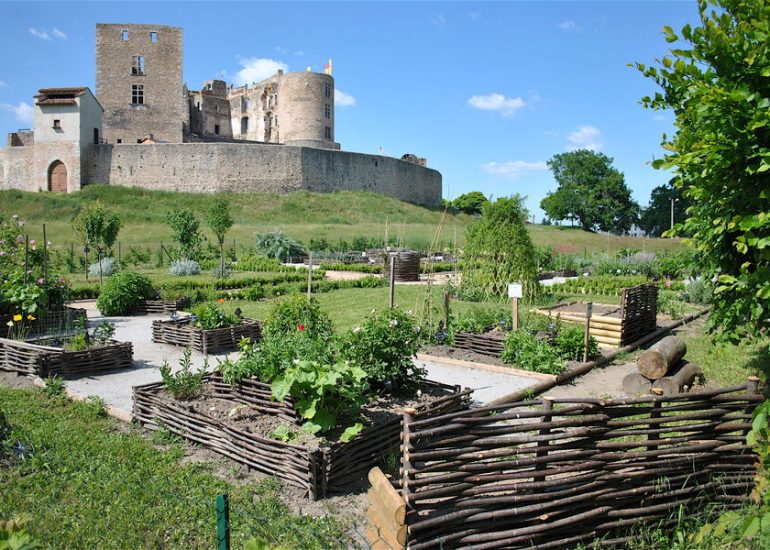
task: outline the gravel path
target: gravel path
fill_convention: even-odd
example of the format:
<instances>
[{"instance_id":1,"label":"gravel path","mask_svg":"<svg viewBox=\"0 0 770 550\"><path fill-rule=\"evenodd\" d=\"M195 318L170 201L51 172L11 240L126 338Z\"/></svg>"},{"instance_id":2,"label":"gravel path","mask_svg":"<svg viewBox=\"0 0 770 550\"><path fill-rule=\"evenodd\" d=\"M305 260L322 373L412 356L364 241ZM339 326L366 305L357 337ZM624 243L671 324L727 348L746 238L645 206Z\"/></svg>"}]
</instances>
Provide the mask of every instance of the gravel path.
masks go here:
<instances>
[{"instance_id":1,"label":"gravel path","mask_svg":"<svg viewBox=\"0 0 770 550\"><path fill-rule=\"evenodd\" d=\"M115 323L115 339L119 341L129 341L133 343L134 364L132 368L66 381L67 387L85 396L95 395L103 398L108 405L130 412L132 408L132 386L161 381L159 367L167 360L173 371L179 369L179 361L183 355L183 349L175 346L153 343L151 339L151 321L168 317L156 316L104 317L98 312L93 301L84 301L76 305L86 308L92 327L105 320ZM458 364L451 360L445 362L433 357L426 360L416 360L417 364L426 368L430 379L445 383L474 389L473 400L480 404L535 384L538 379L501 372L495 372ZM237 351L229 354L209 355L209 367L213 369L226 357L237 357ZM191 359L195 369L204 364L205 358L203 354L193 351Z\"/></svg>"}]
</instances>

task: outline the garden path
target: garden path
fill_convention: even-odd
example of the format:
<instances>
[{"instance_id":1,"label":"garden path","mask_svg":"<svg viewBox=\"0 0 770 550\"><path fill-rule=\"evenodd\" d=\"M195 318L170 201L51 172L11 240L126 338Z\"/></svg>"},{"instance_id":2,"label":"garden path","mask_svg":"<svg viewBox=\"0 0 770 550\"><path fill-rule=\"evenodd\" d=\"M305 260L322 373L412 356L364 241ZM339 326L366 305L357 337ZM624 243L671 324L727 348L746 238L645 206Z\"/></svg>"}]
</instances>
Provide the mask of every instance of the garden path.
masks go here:
<instances>
[{"instance_id":1,"label":"garden path","mask_svg":"<svg viewBox=\"0 0 770 550\"><path fill-rule=\"evenodd\" d=\"M81 301L76 306L86 308L92 327L106 319L115 324L115 340L133 342L134 368L103 373L65 382L68 388L84 396L96 395L105 400L106 404L130 413L132 408L132 386L161 381L159 368L166 360L175 372L179 367L179 361L183 355L183 349L175 346L153 343L151 339L152 320L165 318L161 316L136 316L104 317L96 310L95 301ZM430 357L415 362L428 370L428 378L445 383L475 389L473 400L480 404L535 384L538 379L498 372L494 372L446 362ZM219 360L229 357L237 357L237 351L232 353L209 356L209 367L215 368ZM204 364L205 356L193 350L191 358L194 370Z\"/></svg>"}]
</instances>

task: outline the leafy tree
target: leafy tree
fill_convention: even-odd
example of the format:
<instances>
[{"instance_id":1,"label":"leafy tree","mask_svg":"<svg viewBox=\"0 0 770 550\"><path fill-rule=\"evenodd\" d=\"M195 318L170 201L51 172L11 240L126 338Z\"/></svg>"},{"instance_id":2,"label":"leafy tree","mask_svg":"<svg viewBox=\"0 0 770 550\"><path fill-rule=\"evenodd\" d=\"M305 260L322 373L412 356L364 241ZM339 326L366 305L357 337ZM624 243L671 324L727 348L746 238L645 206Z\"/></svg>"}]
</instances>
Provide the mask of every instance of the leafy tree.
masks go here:
<instances>
[{"instance_id":1,"label":"leafy tree","mask_svg":"<svg viewBox=\"0 0 770 550\"><path fill-rule=\"evenodd\" d=\"M101 267L101 258L105 250L111 250L116 240L122 225L120 218L114 213L106 209L102 202L97 200L87 205L77 214L72 223L73 229L81 236L87 256L89 248L96 247Z\"/></svg>"},{"instance_id":2,"label":"leafy tree","mask_svg":"<svg viewBox=\"0 0 770 550\"><path fill-rule=\"evenodd\" d=\"M486 296L507 296L507 284L519 280L523 285L524 297L529 300L538 294L539 288L537 277L537 258L535 248L525 225L529 214L523 204L523 198L517 194L511 197L498 198L494 203L488 203L483 209L482 217L468 228L465 247L466 267L463 274L462 283L463 291L470 295L480 293Z\"/></svg>"},{"instance_id":3,"label":"leafy tree","mask_svg":"<svg viewBox=\"0 0 770 550\"><path fill-rule=\"evenodd\" d=\"M220 265L219 274L225 273L224 247L224 242L226 233L232 226L234 222L230 213L230 209L228 201L221 197L217 197L206 215L206 221L209 227L216 236L220 250Z\"/></svg>"},{"instance_id":4,"label":"leafy tree","mask_svg":"<svg viewBox=\"0 0 770 550\"><path fill-rule=\"evenodd\" d=\"M301 244L289 237L279 230L275 230L271 232L259 234L255 234L255 245L258 254L285 262L292 258L296 258L304 255L305 251Z\"/></svg>"},{"instance_id":5,"label":"leafy tree","mask_svg":"<svg viewBox=\"0 0 770 550\"><path fill-rule=\"evenodd\" d=\"M181 257L189 259L198 259L203 238L200 231L200 222L195 215L190 209L175 209L167 214L167 222L172 231L172 239L179 244Z\"/></svg>"},{"instance_id":6,"label":"leafy tree","mask_svg":"<svg viewBox=\"0 0 770 550\"><path fill-rule=\"evenodd\" d=\"M671 181L667 184L656 187L652 190L649 205L642 210L639 225L646 233L652 236L659 237L671 227L671 200L674 199L674 219L681 221L686 217L686 210L689 203L688 199L682 195L681 191Z\"/></svg>"},{"instance_id":7,"label":"leafy tree","mask_svg":"<svg viewBox=\"0 0 770 550\"><path fill-rule=\"evenodd\" d=\"M767 332L770 316L770 217L768 210L770 195L770 16L770 3L766 0L712 0L699 2L701 27L685 25L678 36L669 26L663 29L667 43L680 42L654 67L637 64L637 68L659 85L662 90L651 97L642 98L643 106L654 109L672 109L676 117L677 133L672 137L663 136L664 157L652 163L655 168L672 169L676 172L674 184L691 202L686 219L674 229L691 234L704 274L719 276L709 327L717 336L728 340L751 339Z\"/></svg>"},{"instance_id":8,"label":"leafy tree","mask_svg":"<svg viewBox=\"0 0 770 550\"><path fill-rule=\"evenodd\" d=\"M603 154L583 149L555 155L547 162L559 186L556 191L547 195L541 202L541 207L552 220L576 219L585 231L599 230L618 233L627 232L637 220L639 207L632 199L630 190L625 183L623 174L611 166L613 159Z\"/></svg>"},{"instance_id":9,"label":"leafy tree","mask_svg":"<svg viewBox=\"0 0 770 550\"><path fill-rule=\"evenodd\" d=\"M489 201L485 195L479 191L474 191L460 195L451 204L452 208L456 209L471 215L476 215L481 214L483 208Z\"/></svg>"}]
</instances>

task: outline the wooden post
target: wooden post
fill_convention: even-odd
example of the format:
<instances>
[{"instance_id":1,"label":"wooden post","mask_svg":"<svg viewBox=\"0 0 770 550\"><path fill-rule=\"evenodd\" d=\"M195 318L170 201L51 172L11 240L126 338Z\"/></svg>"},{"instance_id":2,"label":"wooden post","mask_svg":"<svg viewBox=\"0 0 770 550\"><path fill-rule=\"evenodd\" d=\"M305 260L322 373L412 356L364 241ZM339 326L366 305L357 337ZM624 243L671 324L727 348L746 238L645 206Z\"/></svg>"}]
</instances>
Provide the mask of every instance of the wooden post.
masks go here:
<instances>
[{"instance_id":1,"label":"wooden post","mask_svg":"<svg viewBox=\"0 0 770 550\"><path fill-rule=\"evenodd\" d=\"M444 291L443 301L444 307L444 323L445 329L448 333L449 326L450 310L450 296L448 291Z\"/></svg>"},{"instance_id":2,"label":"wooden post","mask_svg":"<svg viewBox=\"0 0 770 550\"><path fill-rule=\"evenodd\" d=\"M76 271L75 262L74 243L71 242L70 251L70 261L71 269L70 273L74 273Z\"/></svg>"},{"instance_id":3,"label":"wooden post","mask_svg":"<svg viewBox=\"0 0 770 550\"><path fill-rule=\"evenodd\" d=\"M160 245L159 254L160 259L161 267L163 267L163 254L164 250L163 243L164 242L160 241Z\"/></svg>"},{"instance_id":4,"label":"wooden post","mask_svg":"<svg viewBox=\"0 0 770 550\"><path fill-rule=\"evenodd\" d=\"M118 265L120 266L122 263L122 250L121 243L119 240L118 245Z\"/></svg>"},{"instance_id":5,"label":"wooden post","mask_svg":"<svg viewBox=\"0 0 770 550\"><path fill-rule=\"evenodd\" d=\"M101 248L99 245L97 248L98 261L99 271L99 277L100 285L104 284L103 283L102 262L102 253Z\"/></svg>"},{"instance_id":6,"label":"wooden post","mask_svg":"<svg viewBox=\"0 0 770 550\"><path fill-rule=\"evenodd\" d=\"M217 539L217 550L230 550L230 530L229 507L229 495L226 494L216 496Z\"/></svg>"},{"instance_id":7,"label":"wooden post","mask_svg":"<svg viewBox=\"0 0 770 550\"><path fill-rule=\"evenodd\" d=\"M552 418L552 414L551 414L553 406L552 399L544 396L543 401L543 422L546 423L551 422ZM548 454L548 441L538 441L537 446L538 450L536 452L536 457L546 457ZM547 468L547 464L541 463L537 463L534 470L542 470ZM539 435L548 435L550 432L550 428L544 428L539 431ZM540 482L545 481L545 476L535 476L533 479L534 482Z\"/></svg>"},{"instance_id":8,"label":"wooden post","mask_svg":"<svg viewBox=\"0 0 770 550\"><path fill-rule=\"evenodd\" d=\"M584 342L584 346L583 363L588 362L589 357L590 339L590 328L592 313L593 304L590 302L586 304L586 318L585 325Z\"/></svg>"},{"instance_id":9,"label":"wooden post","mask_svg":"<svg viewBox=\"0 0 770 550\"><path fill-rule=\"evenodd\" d=\"M46 224L44 223L42 224L43 236L43 275L46 282L48 281L48 251L46 231Z\"/></svg>"},{"instance_id":10,"label":"wooden post","mask_svg":"<svg viewBox=\"0 0 770 550\"><path fill-rule=\"evenodd\" d=\"M759 378L755 376L749 376L747 379L747 392L750 394L755 394L759 393Z\"/></svg>"},{"instance_id":11,"label":"wooden post","mask_svg":"<svg viewBox=\"0 0 770 550\"><path fill-rule=\"evenodd\" d=\"M518 331L519 327L519 298L515 297L512 300L512 317L513 331Z\"/></svg>"},{"instance_id":12,"label":"wooden post","mask_svg":"<svg viewBox=\"0 0 770 550\"><path fill-rule=\"evenodd\" d=\"M85 278L87 282L89 280L88 269L89 265L88 264L88 255L89 249L87 243L84 247L84 258L85 274Z\"/></svg>"},{"instance_id":13,"label":"wooden post","mask_svg":"<svg viewBox=\"0 0 770 550\"><path fill-rule=\"evenodd\" d=\"M414 416L417 411L413 408L406 408L403 410L402 431L402 449L401 472L401 484L402 490L401 494L408 508L410 504L410 497L411 493L410 486L410 482L413 478L412 467L410 456L410 425L414 420Z\"/></svg>"},{"instance_id":14,"label":"wooden post","mask_svg":"<svg viewBox=\"0 0 770 550\"><path fill-rule=\"evenodd\" d=\"M395 304L395 256L390 256L390 262L389 285L390 285L389 292L389 307L393 308Z\"/></svg>"},{"instance_id":15,"label":"wooden post","mask_svg":"<svg viewBox=\"0 0 770 550\"><path fill-rule=\"evenodd\" d=\"M24 285L28 284L29 274L29 237L27 233L25 236L25 248L24 271Z\"/></svg>"},{"instance_id":16,"label":"wooden post","mask_svg":"<svg viewBox=\"0 0 770 550\"><path fill-rule=\"evenodd\" d=\"M307 294L308 302L311 298L312 286L312 279L313 259L312 250L308 257L308 265L307 288Z\"/></svg>"}]
</instances>

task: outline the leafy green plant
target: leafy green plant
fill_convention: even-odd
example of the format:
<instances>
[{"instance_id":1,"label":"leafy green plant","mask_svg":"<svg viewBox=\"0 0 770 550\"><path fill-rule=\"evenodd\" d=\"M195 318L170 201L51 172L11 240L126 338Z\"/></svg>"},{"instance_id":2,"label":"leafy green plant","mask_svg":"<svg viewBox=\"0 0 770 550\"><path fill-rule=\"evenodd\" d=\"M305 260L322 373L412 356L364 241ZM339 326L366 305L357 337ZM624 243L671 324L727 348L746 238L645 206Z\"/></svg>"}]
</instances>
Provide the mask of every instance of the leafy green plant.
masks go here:
<instances>
[{"instance_id":1,"label":"leafy green plant","mask_svg":"<svg viewBox=\"0 0 770 550\"><path fill-rule=\"evenodd\" d=\"M576 361L583 361L585 345L585 330L582 326L568 324L564 323L559 327L556 338L554 343L557 351L564 359ZM599 352L598 342L592 335L589 339L588 357L595 357Z\"/></svg>"},{"instance_id":2,"label":"leafy green plant","mask_svg":"<svg viewBox=\"0 0 770 550\"><path fill-rule=\"evenodd\" d=\"M57 398L63 396L65 393L66 385L63 379L56 375L48 376L45 380L45 384L44 391L47 396L51 398Z\"/></svg>"},{"instance_id":3,"label":"leafy green plant","mask_svg":"<svg viewBox=\"0 0 770 550\"><path fill-rule=\"evenodd\" d=\"M284 270L297 271L292 266L282 266L279 260L272 258L268 258L264 256L257 256L252 254L239 257L235 265L239 271L274 271L276 272Z\"/></svg>"},{"instance_id":4,"label":"leafy green plant","mask_svg":"<svg viewBox=\"0 0 770 550\"><path fill-rule=\"evenodd\" d=\"M302 429L310 433L324 433L334 428L341 422L357 417L361 407L367 400L367 374L361 367L342 362L326 364L305 360L299 360L273 381L271 386L273 398L280 401L291 395L295 400L295 406L304 422ZM344 439L351 439L364 427L359 422L343 431Z\"/></svg>"},{"instance_id":5,"label":"leafy green plant","mask_svg":"<svg viewBox=\"0 0 770 550\"><path fill-rule=\"evenodd\" d=\"M185 348L183 355L179 363L181 368L173 374L167 361L164 361L160 368L161 377L165 387L176 400L188 401L196 399L201 396L203 389L203 378L208 367L208 359L206 358L202 367L195 372L192 370L191 351L189 348Z\"/></svg>"},{"instance_id":6,"label":"leafy green plant","mask_svg":"<svg viewBox=\"0 0 770 550\"><path fill-rule=\"evenodd\" d=\"M523 369L546 374L559 374L564 368L564 361L558 350L551 346L546 342L539 340L526 330L510 331L505 339L503 352L501 356L503 361Z\"/></svg>"},{"instance_id":7,"label":"leafy green plant","mask_svg":"<svg viewBox=\"0 0 770 550\"><path fill-rule=\"evenodd\" d=\"M72 227L81 237L86 253L92 247L96 247L100 258L106 250L110 250L117 239L118 234L122 226L122 221L115 213L106 208L101 201L97 200L88 204L77 214L72 223Z\"/></svg>"},{"instance_id":8,"label":"leafy green plant","mask_svg":"<svg viewBox=\"0 0 770 550\"><path fill-rule=\"evenodd\" d=\"M263 326L263 335L268 336L284 336L306 331L307 333L325 339L331 338L333 333L331 320L321 309L317 300L313 298L309 299L301 295L296 295L277 302L265 320Z\"/></svg>"},{"instance_id":9,"label":"leafy green plant","mask_svg":"<svg viewBox=\"0 0 770 550\"><path fill-rule=\"evenodd\" d=\"M685 308L685 303L680 300L675 292L663 290L659 292L657 306L659 314L660 313L668 315L673 319L680 319L684 316Z\"/></svg>"},{"instance_id":10,"label":"leafy green plant","mask_svg":"<svg viewBox=\"0 0 770 550\"><path fill-rule=\"evenodd\" d=\"M238 325L242 322L236 315L227 313L222 310L213 303L206 303L198 306L192 311L195 318L194 322L194 326L206 330L224 328Z\"/></svg>"},{"instance_id":11,"label":"leafy green plant","mask_svg":"<svg viewBox=\"0 0 770 550\"><path fill-rule=\"evenodd\" d=\"M714 295L714 285L702 277L686 278L684 284L684 289L682 292L682 297L685 301L696 304L705 305L712 302Z\"/></svg>"},{"instance_id":12,"label":"leafy green plant","mask_svg":"<svg viewBox=\"0 0 770 550\"><path fill-rule=\"evenodd\" d=\"M270 437L277 440L284 442L290 442L297 438L297 432L293 431L286 425L282 424L277 427L271 432Z\"/></svg>"},{"instance_id":13,"label":"leafy green plant","mask_svg":"<svg viewBox=\"0 0 770 550\"><path fill-rule=\"evenodd\" d=\"M156 294L151 281L147 276L131 271L120 271L108 279L102 287L97 302L97 307L103 315L126 315L143 300L153 298Z\"/></svg>"},{"instance_id":14,"label":"leafy green plant","mask_svg":"<svg viewBox=\"0 0 770 550\"><path fill-rule=\"evenodd\" d=\"M292 258L297 258L304 255L305 251L301 244L285 235L282 231L276 230L266 233L259 233L255 235L255 240L256 250L258 254L285 262Z\"/></svg>"},{"instance_id":15,"label":"leafy green plant","mask_svg":"<svg viewBox=\"0 0 770 550\"><path fill-rule=\"evenodd\" d=\"M225 270L225 263L224 242L226 234L232 226L234 222L230 212L229 202L222 197L216 197L206 215L206 221L209 227L215 235L219 246L220 258L219 273L223 274Z\"/></svg>"},{"instance_id":16,"label":"leafy green plant","mask_svg":"<svg viewBox=\"0 0 770 550\"><path fill-rule=\"evenodd\" d=\"M25 522L17 520L9 520L5 521L0 521L0 550L37 550L41 546L25 531Z\"/></svg>"},{"instance_id":17,"label":"leafy green plant","mask_svg":"<svg viewBox=\"0 0 770 550\"><path fill-rule=\"evenodd\" d=\"M474 305L466 311L458 315L456 319L450 323L451 332L468 332L479 334L492 327L499 326L506 329L510 329L512 325L512 314L508 309L504 309L500 307L494 308L483 307Z\"/></svg>"},{"instance_id":18,"label":"leafy green plant","mask_svg":"<svg viewBox=\"0 0 770 550\"><path fill-rule=\"evenodd\" d=\"M172 231L172 238L179 246L180 258L197 259L200 254L203 237L200 231L200 223L191 209L175 209L167 214L167 222Z\"/></svg>"},{"instance_id":19,"label":"leafy green plant","mask_svg":"<svg viewBox=\"0 0 770 550\"><path fill-rule=\"evenodd\" d=\"M373 313L358 327L349 332L341 346L342 357L353 364L360 365L366 372L368 380L374 389L397 393L413 393L427 372L415 365L413 359L420 347L419 329L411 315L396 308Z\"/></svg>"}]
</instances>

